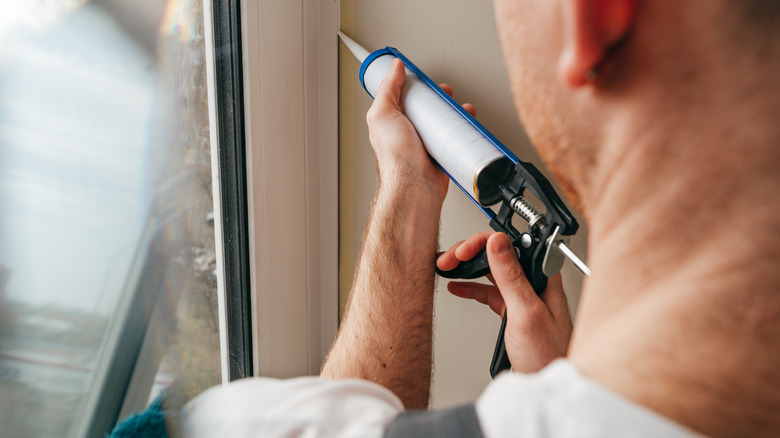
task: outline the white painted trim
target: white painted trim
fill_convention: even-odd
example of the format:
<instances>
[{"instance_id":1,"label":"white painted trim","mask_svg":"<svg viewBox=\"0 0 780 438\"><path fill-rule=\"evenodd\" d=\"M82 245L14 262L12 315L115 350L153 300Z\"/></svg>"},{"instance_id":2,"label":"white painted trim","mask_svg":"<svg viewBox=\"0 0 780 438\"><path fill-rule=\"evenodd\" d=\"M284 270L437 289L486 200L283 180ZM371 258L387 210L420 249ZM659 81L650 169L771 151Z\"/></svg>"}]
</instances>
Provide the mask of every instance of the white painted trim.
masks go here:
<instances>
[{"instance_id":1,"label":"white painted trim","mask_svg":"<svg viewBox=\"0 0 780 438\"><path fill-rule=\"evenodd\" d=\"M212 187L214 223L218 304L219 341L220 349L221 379L223 384L228 383L229 379L227 324L224 261L224 247L222 227L222 210L218 131L218 125L216 101L215 63L214 48L213 21L212 13L213 9L212 0L203 0L204 33L206 64L209 128L211 163Z\"/></svg>"},{"instance_id":2,"label":"white painted trim","mask_svg":"<svg viewBox=\"0 0 780 438\"><path fill-rule=\"evenodd\" d=\"M250 237L250 256L253 315L255 375L285 377L317 373L323 358L336 332L338 311L337 282L338 187L337 136L337 0L268 0L261 2L245 0L241 4L244 66L244 80Z\"/></svg>"}]
</instances>

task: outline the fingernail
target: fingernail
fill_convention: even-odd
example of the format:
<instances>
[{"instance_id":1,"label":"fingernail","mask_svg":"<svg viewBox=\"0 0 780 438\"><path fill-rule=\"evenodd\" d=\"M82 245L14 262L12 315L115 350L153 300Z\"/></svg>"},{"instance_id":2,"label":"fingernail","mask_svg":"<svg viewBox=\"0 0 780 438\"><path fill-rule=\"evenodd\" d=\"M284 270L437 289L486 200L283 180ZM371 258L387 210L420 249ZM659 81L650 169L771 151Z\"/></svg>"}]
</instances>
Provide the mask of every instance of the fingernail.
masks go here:
<instances>
[{"instance_id":1,"label":"fingernail","mask_svg":"<svg viewBox=\"0 0 780 438\"><path fill-rule=\"evenodd\" d=\"M494 253L500 255L512 250L512 246L509 239L506 235L502 234L494 238L492 244L492 249Z\"/></svg>"}]
</instances>

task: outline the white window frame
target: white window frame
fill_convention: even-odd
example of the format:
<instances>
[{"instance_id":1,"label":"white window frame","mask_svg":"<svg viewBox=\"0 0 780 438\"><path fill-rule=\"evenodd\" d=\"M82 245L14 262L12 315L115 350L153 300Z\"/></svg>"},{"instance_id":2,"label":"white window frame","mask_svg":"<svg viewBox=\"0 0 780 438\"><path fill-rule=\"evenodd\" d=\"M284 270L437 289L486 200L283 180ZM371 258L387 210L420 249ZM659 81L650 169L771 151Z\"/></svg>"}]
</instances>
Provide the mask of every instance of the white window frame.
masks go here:
<instances>
[{"instance_id":1,"label":"white window frame","mask_svg":"<svg viewBox=\"0 0 780 438\"><path fill-rule=\"evenodd\" d=\"M281 377L317 374L337 330L338 320L338 2L334 0L267 0L261 1L241 0L244 72L244 98L250 237L250 258L253 316L254 376Z\"/></svg>"},{"instance_id":2,"label":"white window frame","mask_svg":"<svg viewBox=\"0 0 780 438\"><path fill-rule=\"evenodd\" d=\"M222 221L223 220L219 158L218 122L217 117L215 65L215 60L213 8L213 0L203 0L204 29L208 106L212 184L215 242L216 268L218 302L218 318L220 342L220 356L221 382L226 385L229 381L229 361L227 327L224 256L225 257Z\"/></svg>"}]
</instances>

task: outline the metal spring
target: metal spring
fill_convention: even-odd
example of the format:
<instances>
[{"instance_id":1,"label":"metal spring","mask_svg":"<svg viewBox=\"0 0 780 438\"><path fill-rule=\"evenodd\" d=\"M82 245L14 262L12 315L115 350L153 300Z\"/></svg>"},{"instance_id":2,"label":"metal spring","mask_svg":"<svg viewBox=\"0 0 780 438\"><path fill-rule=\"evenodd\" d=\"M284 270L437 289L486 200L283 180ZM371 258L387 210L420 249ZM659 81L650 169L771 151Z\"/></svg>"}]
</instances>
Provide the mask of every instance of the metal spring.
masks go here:
<instances>
[{"instance_id":1,"label":"metal spring","mask_svg":"<svg viewBox=\"0 0 780 438\"><path fill-rule=\"evenodd\" d=\"M515 212L529 223L529 227L532 228L537 225L542 226L546 223L544 216L534 205L529 202L521 195L514 198L510 201L510 206Z\"/></svg>"}]
</instances>

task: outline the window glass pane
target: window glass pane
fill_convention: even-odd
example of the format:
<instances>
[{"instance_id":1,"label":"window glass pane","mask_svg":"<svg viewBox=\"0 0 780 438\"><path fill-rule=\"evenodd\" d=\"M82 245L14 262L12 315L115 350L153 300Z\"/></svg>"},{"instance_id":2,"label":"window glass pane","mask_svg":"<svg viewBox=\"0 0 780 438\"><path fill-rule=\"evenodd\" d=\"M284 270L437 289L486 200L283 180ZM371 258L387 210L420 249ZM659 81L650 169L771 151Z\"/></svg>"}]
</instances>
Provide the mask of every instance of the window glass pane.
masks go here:
<instances>
[{"instance_id":1,"label":"window glass pane","mask_svg":"<svg viewBox=\"0 0 780 438\"><path fill-rule=\"evenodd\" d=\"M169 400L182 402L221 380L219 348L215 248L202 4L199 0L141 1L104 0L99 2L31 0L4 3L0 17L0 417L4 436L78 436L87 432L98 417L140 410L166 386Z\"/></svg>"}]
</instances>

